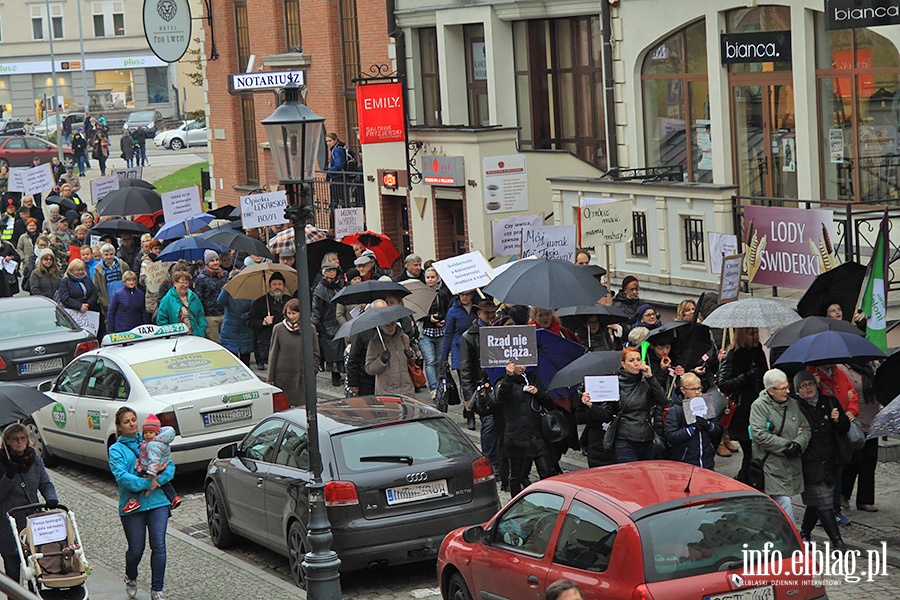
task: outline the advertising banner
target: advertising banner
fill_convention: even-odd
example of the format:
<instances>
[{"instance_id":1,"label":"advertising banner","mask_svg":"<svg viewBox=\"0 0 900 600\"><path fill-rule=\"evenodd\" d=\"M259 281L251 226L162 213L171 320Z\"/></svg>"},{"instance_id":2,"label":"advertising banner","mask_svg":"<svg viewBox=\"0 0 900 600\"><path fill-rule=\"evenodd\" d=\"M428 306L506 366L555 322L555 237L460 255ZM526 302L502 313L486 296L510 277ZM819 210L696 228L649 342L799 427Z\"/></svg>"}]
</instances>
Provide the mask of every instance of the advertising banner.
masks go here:
<instances>
[{"instance_id":1,"label":"advertising banner","mask_svg":"<svg viewBox=\"0 0 900 600\"><path fill-rule=\"evenodd\" d=\"M721 59L723 64L755 63L770 62L787 62L792 60L791 33L788 29L783 31L770 31L746 33L735 33L721 34Z\"/></svg>"},{"instance_id":2,"label":"advertising banner","mask_svg":"<svg viewBox=\"0 0 900 600\"><path fill-rule=\"evenodd\" d=\"M833 235L833 213L829 210L814 210L759 206L745 206L744 211L744 226L743 237L746 255L744 265L750 283L806 290L817 276L832 268L837 264L831 240Z\"/></svg>"},{"instance_id":3,"label":"advertising banner","mask_svg":"<svg viewBox=\"0 0 900 600\"><path fill-rule=\"evenodd\" d=\"M528 209L528 181L526 169L526 160L524 155L499 156L484 157L482 162L483 174L485 213L523 211Z\"/></svg>"},{"instance_id":4,"label":"advertising banner","mask_svg":"<svg viewBox=\"0 0 900 600\"><path fill-rule=\"evenodd\" d=\"M406 138L405 129L405 113L403 103L403 91L401 82L380 84L360 85L356 88L360 143L365 144L396 142L404 142Z\"/></svg>"}]
</instances>

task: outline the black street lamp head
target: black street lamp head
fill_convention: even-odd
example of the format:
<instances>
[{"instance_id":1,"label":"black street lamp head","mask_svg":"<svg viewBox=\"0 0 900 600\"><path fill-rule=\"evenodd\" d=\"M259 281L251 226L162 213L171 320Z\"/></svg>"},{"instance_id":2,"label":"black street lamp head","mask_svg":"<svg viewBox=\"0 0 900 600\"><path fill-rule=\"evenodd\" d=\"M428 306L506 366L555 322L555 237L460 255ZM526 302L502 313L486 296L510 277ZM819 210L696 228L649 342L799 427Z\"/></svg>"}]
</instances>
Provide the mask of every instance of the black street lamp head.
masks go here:
<instances>
[{"instance_id":1,"label":"black street lamp head","mask_svg":"<svg viewBox=\"0 0 900 600\"><path fill-rule=\"evenodd\" d=\"M285 102L281 105L267 118L262 121L268 138L279 182L283 184L307 182L313 180L316 167L323 170L327 168L324 118L316 114L299 99L299 85L290 83L285 86Z\"/></svg>"}]
</instances>

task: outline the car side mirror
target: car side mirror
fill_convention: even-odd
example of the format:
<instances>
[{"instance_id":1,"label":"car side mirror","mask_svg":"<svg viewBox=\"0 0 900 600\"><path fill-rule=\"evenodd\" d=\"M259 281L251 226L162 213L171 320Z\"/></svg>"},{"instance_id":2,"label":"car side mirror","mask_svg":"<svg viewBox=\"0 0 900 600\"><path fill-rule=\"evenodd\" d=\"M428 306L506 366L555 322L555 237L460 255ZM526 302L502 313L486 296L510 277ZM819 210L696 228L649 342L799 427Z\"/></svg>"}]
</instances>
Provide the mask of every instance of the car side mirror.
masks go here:
<instances>
[{"instance_id":1,"label":"car side mirror","mask_svg":"<svg viewBox=\"0 0 900 600\"><path fill-rule=\"evenodd\" d=\"M485 537L485 529L480 525L470 527L463 532L462 537L465 542L470 543L479 543L483 541Z\"/></svg>"},{"instance_id":2,"label":"car side mirror","mask_svg":"<svg viewBox=\"0 0 900 600\"><path fill-rule=\"evenodd\" d=\"M39 383L37 388L39 391L45 393L51 391L53 387L53 380L46 380Z\"/></svg>"},{"instance_id":3,"label":"car side mirror","mask_svg":"<svg viewBox=\"0 0 900 600\"><path fill-rule=\"evenodd\" d=\"M233 458L237 456L238 452L238 448L236 443L232 443L219 449L217 456L218 458L223 459Z\"/></svg>"}]
</instances>

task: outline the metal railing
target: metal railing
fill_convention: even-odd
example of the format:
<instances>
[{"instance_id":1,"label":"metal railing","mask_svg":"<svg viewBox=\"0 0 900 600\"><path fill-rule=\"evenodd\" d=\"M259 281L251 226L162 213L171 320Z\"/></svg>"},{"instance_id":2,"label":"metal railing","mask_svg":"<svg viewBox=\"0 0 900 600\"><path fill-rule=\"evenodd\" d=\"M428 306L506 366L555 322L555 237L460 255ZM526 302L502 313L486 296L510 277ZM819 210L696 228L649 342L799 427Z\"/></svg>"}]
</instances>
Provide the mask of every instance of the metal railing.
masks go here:
<instances>
[{"instance_id":1,"label":"metal railing","mask_svg":"<svg viewBox=\"0 0 900 600\"><path fill-rule=\"evenodd\" d=\"M333 172L318 171L313 185L313 203L315 211L315 226L321 229L334 229L334 208L346 208L365 207L364 186L363 174L359 172Z\"/></svg>"}]
</instances>

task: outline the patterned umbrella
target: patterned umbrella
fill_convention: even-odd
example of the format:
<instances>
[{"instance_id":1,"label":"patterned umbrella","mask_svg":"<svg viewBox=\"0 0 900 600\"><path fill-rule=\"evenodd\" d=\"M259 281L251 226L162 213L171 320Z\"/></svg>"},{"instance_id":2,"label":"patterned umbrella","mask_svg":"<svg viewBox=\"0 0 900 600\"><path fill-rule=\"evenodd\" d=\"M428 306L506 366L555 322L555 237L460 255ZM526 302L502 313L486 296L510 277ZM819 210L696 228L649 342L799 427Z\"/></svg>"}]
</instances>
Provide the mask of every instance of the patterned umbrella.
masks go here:
<instances>
[{"instance_id":1,"label":"patterned umbrella","mask_svg":"<svg viewBox=\"0 0 900 600\"><path fill-rule=\"evenodd\" d=\"M871 439L883 436L894 435L900 435L900 396L898 396L881 410L874 418L866 439Z\"/></svg>"},{"instance_id":2,"label":"patterned umbrella","mask_svg":"<svg viewBox=\"0 0 900 600\"><path fill-rule=\"evenodd\" d=\"M295 251L294 236L294 231L293 227L290 227L280 232L268 242L268 246L273 255L277 256L286 250ZM327 238L327 232L316 228L315 226L308 224L305 229L307 241L307 245Z\"/></svg>"},{"instance_id":3,"label":"patterned umbrella","mask_svg":"<svg viewBox=\"0 0 900 600\"><path fill-rule=\"evenodd\" d=\"M769 299L752 297L725 304L715 309L702 323L706 326L712 328L749 327L779 329L800 320L800 316L794 311L778 301Z\"/></svg>"}]
</instances>

